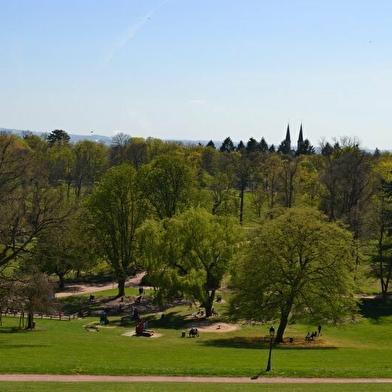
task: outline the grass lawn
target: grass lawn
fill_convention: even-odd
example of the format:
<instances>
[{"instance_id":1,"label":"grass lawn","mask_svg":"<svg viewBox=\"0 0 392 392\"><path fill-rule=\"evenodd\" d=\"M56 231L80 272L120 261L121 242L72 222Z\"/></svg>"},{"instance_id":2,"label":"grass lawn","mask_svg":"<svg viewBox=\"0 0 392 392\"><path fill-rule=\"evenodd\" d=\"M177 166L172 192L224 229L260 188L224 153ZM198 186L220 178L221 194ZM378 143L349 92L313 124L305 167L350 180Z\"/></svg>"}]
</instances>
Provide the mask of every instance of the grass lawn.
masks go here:
<instances>
[{"instance_id":1,"label":"grass lawn","mask_svg":"<svg viewBox=\"0 0 392 392\"><path fill-rule=\"evenodd\" d=\"M196 392L203 390L203 392L236 392L240 390L253 391L295 392L309 392L317 390L317 392L374 392L391 391L391 384L383 384L379 383L375 384L230 384L224 383L209 384L203 383L202 385L195 383L137 383L130 385L127 383L84 383L82 387L84 392L109 392L113 391L120 392L127 392L134 389L141 392L177 392L179 391ZM60 383L44 382L28 383L30 384L15 382L1 382L2 392L19 392L26 389L30 392L51 392L54 390L57 392L79 392L81 388L81 383Z\"/></svg>"},{"instance_id":2,"label":"grass lawn","mask_svg":"<svg viewBox=\"0 0 392 392\"><path fill-rule=\"evenodd\" d=\"M224 333L212 332L201 332L200 337L193 339L181 336L189 326L185 318L190 312L185 305L165 310L165 320L154 314L145 315L149 320L149 327L162 336L152 338L123 336L135 329L132 325L124 327L119 324L120 317L110 317L110 324L99 328L99 332L86 332L85 325L98 322L98 317L90 317L68 321L36 319L36 329L32 331L18 330L19 318L3 316L0 331L0 373L142 375L171 375L249 377L259 374L269 377L309 377L392 378L392 343L391 339L392 323L392 310L380 308L374 301L366 300L361 320L341 327L323 326L322 336L311 342L305 342L304 337L307 331L316 330L315 326L300 324L291 325L286 332L287 337L294 336L294 342L281 345L272 349L272 372L265 373L270 345L261 338L268 333L268 326L243 326L238 330ZM179 389L174 385L149 383L138 389L147 391ZM44 392L50 383L33 383L29 390L34 391L33 386ZM275 389L274 385L264 385L263 390L284 390L285 386ZM290 391L311 390L301 384L295 389L290 385ZM370 390L370 384L356 386L356 390ZM260 388L260 384L247 384L246 389ZM232 386L224 385L220 391L231 391ZM116 390L120 391L127 385L116 384ZM189 385L190 391L201 385ZM340 390L329 384L328 390ZM8 387L19 383L2 383ZM215 321L223 322L224 318L215 318ZM72 390L73 386L70 382L67 390ZM317 390L322 391L322 386L317 385ZM93 390L100 390L102 383ZM207 384L203 384L203 390L207 390ZM381 390L381 385L377 384L377 390ZM350 390L347 384L344 390ZM85 391L91 390L86 386Z\"/></svg>"}]
</instances>

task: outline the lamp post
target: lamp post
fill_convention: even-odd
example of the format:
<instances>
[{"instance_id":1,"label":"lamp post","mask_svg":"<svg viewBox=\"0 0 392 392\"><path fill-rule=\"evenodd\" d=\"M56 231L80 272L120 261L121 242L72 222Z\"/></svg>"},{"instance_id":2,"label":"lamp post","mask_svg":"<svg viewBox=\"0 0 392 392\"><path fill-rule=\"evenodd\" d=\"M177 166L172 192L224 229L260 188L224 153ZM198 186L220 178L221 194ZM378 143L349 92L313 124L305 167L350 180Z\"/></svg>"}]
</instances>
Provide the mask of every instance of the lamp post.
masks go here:
<instances>
[{"instance_id":1,"label":"lamp post","mask_svg":"<svg viewBox=\"0 0 392 392\"><path fill-rule=\"evenodd\" d=\"M266 370L267 372L271 370L271 362L272 348L273 340L275 332L275 330L273 326L271 326L269 330L270 339L270 343L269 354L267 366Z\"/></svg>"}]
</instances>

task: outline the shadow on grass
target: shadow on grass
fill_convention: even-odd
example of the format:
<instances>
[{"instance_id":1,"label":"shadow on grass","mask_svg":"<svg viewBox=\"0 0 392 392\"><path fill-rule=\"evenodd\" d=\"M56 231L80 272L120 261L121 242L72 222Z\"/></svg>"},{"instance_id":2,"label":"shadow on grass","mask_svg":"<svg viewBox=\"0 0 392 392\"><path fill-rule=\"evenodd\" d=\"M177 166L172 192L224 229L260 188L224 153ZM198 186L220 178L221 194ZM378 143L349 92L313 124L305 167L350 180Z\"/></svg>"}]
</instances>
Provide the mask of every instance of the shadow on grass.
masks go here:
<instances>
[{"instance_id":1,"label":"shadow on grass","mask_svg":"<svg viewBox=\"0 0 392 392\"><path fill-rule=\"evenodd\" d=\"M268 350L269 348L269 343L258 337L229 337L231 338L226 338L210 339L201 343L207 346L212 346L222 348L231 348L250 349L255 350L253 349ZM274 350L312 350L316 349L331 350L338 349L335 347L329 347L306 345L302 344L274 344L273 347Z\"/></svg>"},{"instance_id":2,"label":"shadow on grass","mask_svg":"<svg viewBox=\"0 0 392 392\"><path fill-rule=\"evenodd\" d=\"M360 304L360 313L366 318L373 319L371 320L379 321L380 318L392 315L392 301L388 300L386 304L379 298L362 298Z\"/></svg>"},{"instance_id":3,"label":"shadow on grass","mask_svg":"<svg viewBox=\"0 0 392 392\"><path fill-rule=\"evenodd\" d=\"M128 328L131 326L135 326L139 321L148 322L148 328L151 329L155 328L166 329L182 329L187 328L187 322L184 318L184 315L179 312L173 311L165 314L164 318L157 319L155 315L150 315L142 316L141 321L134 320L130 320L130 318L126 316L124 317L126 322L122 323L120 318L110 320L110 324L120 327Z\"/></svg>"},{"instance_id":4,"label":"shadow on grass","mask_svg":"<svg viewBox=\"0 0 392 392\"><path fill-rule=\"evenodd\" d=\"M23 328L20 328L16 326L12 326L10 327L1 327L0 330L0 334L7 334L18 333L27 332L31 332L31 330L27 330Z\"/></svg>"}]
</instances>

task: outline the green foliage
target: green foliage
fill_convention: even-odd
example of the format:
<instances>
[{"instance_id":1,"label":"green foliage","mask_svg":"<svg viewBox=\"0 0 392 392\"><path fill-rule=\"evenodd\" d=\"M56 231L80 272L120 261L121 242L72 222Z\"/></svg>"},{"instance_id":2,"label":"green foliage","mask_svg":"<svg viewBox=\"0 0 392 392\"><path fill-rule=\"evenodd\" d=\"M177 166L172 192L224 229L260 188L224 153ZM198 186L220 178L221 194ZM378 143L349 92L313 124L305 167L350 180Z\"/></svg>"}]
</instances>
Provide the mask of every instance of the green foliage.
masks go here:
<instances>
[{"instance_id":1,"label":"green foliage","mask_svg":"<svg viewBox=\"0 0 392 392\"><path fill-rule=\"evenodd\" d=\"M46 139L51 146L55 145L56 144L68 144L70 137L67 132L63 130L56 129L46 136Z\"/></svg>"},{"instance_id":2,"label":"green foliage","mask_svg":"<svg viewBox=\"0 0 392 392\"><path fill-rule=\"evenodd\" d=\"M235 251L240 237L240 229L230 218L213 215L201 208L189 210L172 218L158 223L153 221L146 224L142 231L143 243L143 252L146 262L146 267L151 283L160 288L160 294L165 297L174 295L178 292L182 293L190 299L200 302L206 309L207 315L210 315L215 292L219 287Z\"/></svg>"},{"instance_id":3,"label":"green foliage","mask_svg":"<svg viewBox=\"0 0 392 392\"><path fill-rule=\"evenodd\" d=\"M180 154L173 155L163 155L156 158L149 164L143 166L138 173L138 185L144 196L149 202L159 219L173 216L177 213L182 211L185 207L190 204L189 197L190 192L194 179L192 171Z\"/></svg>"},{"instance_id":4,"label":"green foliage","mask_svg":"<svg viewBox=\"0 0 392 392\"><path fill-rule=\"evenodd\" d=\"M266 322L276 319L280 322L277 335L277 341L281 341L290 316L294 318L303 313L311 313L316 319L339 323L354 312L353 287L353 241L350 233L336 224L327 222L326 217L313 208L293 208L286 210L283 214L261 226L251 237L244 249L243 256L233 264L232 286L235 292L231 301L230 314L236 320L241 319Z\"/></svg>"},{"instance_id":5,"label":"green foliage","mask_svg":"<svg viewBox=\"0 0 392 392\"><path fill-rule=\"evenodd\" d=\"M130 164L123 164L123 165L111 168L105 174L100 184L95 188L93 194L86 200L86 205L90 212L91 216L91 225L92 233L97 240L96 245L99 250L113 270L119 282L119 296L123 295L124 289L124 283L130 269L136 266L135 252L137 247L137 242L136 230L140 227L147 215L147 209L144 199L138 189L136 182L136 171Z\"/></svg>"}]
</instances>

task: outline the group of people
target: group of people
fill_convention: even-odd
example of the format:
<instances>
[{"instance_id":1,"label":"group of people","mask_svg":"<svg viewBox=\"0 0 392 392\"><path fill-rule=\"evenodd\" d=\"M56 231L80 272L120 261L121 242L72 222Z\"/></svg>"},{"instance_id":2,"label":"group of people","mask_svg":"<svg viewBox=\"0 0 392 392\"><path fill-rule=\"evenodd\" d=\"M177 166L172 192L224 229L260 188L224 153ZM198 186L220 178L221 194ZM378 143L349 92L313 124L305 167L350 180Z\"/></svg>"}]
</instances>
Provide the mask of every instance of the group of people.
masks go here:
<instances>
[{"instance_id":1,"label":"group of people","mask_svg":"<svg viewBox=\"0 0 392 392\"><path fill-rule=\"evenodd\" d=\"M318 327L318 331L310 332L312 333L308 332L307 333L307 334L305 338L305 340L314 340L314 338L321 335L321 330L322 328L320 324Z\"/></svg>"}]
</instances>

